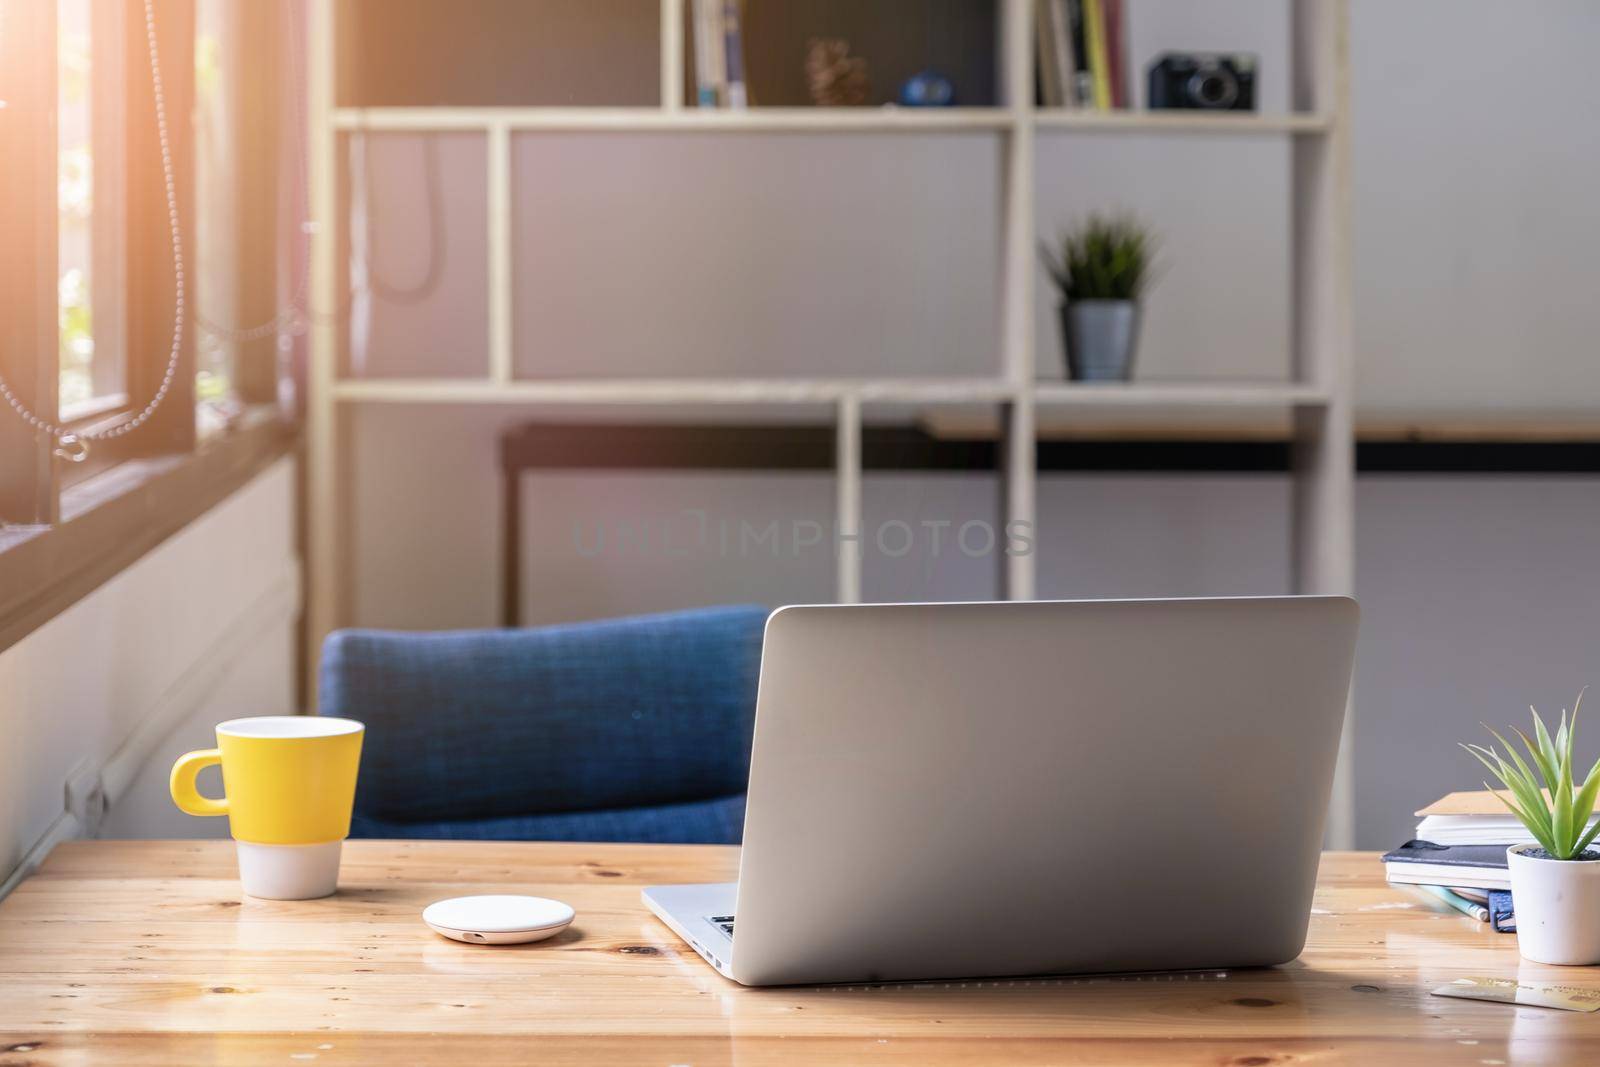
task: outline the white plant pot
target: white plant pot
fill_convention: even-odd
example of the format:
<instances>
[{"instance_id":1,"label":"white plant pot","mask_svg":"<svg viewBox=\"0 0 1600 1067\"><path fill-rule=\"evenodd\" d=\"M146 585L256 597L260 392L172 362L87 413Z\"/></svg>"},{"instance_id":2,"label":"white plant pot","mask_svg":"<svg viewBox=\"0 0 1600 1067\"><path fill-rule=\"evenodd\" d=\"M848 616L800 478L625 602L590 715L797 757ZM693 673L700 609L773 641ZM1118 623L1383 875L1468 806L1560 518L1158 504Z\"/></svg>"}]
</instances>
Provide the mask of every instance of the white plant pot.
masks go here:
<instances>
[{"instance_id":1,"label":"white plant pot","mask_svg":"<svg viewBox=\"0 0 1600 1067\"><path fill-rule=\"evenodd\" d=\"M1561 861L1525 855L1538 846L1518 845L1507 849L1519 949L1523 957L1534 962L1558 965L1600 965L1600 860Z\"/></svg>"}]
</instances>

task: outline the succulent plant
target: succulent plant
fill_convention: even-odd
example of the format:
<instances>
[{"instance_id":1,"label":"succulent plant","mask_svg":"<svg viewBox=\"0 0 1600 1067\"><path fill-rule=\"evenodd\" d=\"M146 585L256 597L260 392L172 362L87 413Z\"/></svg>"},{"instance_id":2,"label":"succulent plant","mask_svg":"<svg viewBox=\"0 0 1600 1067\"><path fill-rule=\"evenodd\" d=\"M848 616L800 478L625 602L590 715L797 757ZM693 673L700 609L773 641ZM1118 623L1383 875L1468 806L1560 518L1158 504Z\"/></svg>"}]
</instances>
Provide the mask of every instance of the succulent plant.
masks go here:
<instances>
[{"instance_id":1,"label":"succulent plant","mask_svg":"<svg viewBox=\"0 0 1600 1067\"><path fill-rule=\"evenodd\" d=\"M1531 739L1522 730L1511 727L1527 750L1532 766L1497 732L1485 726L1508 755L1502 756L1494 746L1461 745L1496 776L1512 796L1508 797L1484 783L1511 810L1550 856L1558 860L1578 860L1600 831L1600 822L1589 826L1600 791L1600 760L1596 761L1580 784L1574 784L1572 757L1581 691L1569 717L1565 709L1553 738L1537 712L1532 708L1534 735Z\"/></svg>"}]
</instances>

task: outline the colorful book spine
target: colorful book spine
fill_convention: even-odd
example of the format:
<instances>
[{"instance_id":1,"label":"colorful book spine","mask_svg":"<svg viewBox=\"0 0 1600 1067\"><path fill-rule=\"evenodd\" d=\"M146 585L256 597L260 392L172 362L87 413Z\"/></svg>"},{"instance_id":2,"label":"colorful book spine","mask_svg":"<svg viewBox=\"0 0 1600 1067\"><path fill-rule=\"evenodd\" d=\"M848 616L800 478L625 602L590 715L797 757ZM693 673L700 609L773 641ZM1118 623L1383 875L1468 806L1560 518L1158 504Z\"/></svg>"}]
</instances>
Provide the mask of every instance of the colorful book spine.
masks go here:
<instances>
[{"instance_id":1,"label":"colorful book spine","mask_svg":"<svg viewBox=\"0 0 1600 1067\"><path fill-rule=\"evenodd\" d=\"M1088 106L1093 100L1093 82L1089 67L1084 18L1084 0L1058 0L1065 13L1065 17L1062 21L1067 33L1067 48L1062 52L1069 67L1071 88L1068 97L1071 106Z\"/></svg>"},{"instance_id":2,"label":"colorful book spine","mask_svg":"<svg viewBox=\"0 0 1600 1067\"><path fill-rule=\"evenodd\" d=\"M722 0L693 0L692 10L693 19L696 86L696 104L702 108L715 108L720 104L719 91L722 80L723 56L723 44L720 31Z\"/></svg>"},{"instance_id":3,"label":"colorful book spine","mask_svg":"<svg viewBox=\"0 0 1600 1067\"><path fill-rule=\"evenodd\" d=\"M1050 0L1050 19L1056 76L1061 88L1060 107L1077 107L1081 101L1077 81L1077 69L1074 53L1071 19L1068 0Z\"/></svg>"},{"instance_id":4,"label":"colorful book spine","mask_svg":"<svg viewBox=\"0 0 1600 1067\"><path fill-rule=\"evenodd\" d=\"M717 83L710 81L710 37L706 37L710 27L709 10L713 0L694 0L693 10L694 42L694 107L717 107Z\"/></svg>"},{"instance_id":5,"label":"colorful book spine","mask_svg":"<svg viewBox=\"0 0 1600 1067\"><path fill-rule=\"evenodd\" d=\"M1098 110L1110 110L1112 106L1111 84L1103 5L1101 0L1083 0L1084 10L1084 31L1093 90L1093 106Z\"/></svg>"},{"instance_id":6,"label":"colorful book spine","mask_svg":"<svg viewBox=\"0 0 1600 1067\"><path fill-rule=\"evenodd\" d=\"M1109 62L1112 104L1114 108L1121 109L1129 107L1125 14L1125 0L1103 0L1108 58Z\"/></svg>"},{"instance_id":7,"label":"colorful book spine","mask_svg":"<svg viewBox=\"0 0 1600 1067\"><path fill-rule=\"evenodd\" d=\"M1056 57L1056 43L1052 24L1051 9L1053 0L1035 0L1035 32L1037 75L1039 87L1039 103L1046 107L1061 107L1064 101L1060 72Z\"/></svg>"},{"instance_id":8,"label":"colorful book spine","mask_svg":"<svg viewBox=\"0 0 1600 1067\"><path fill-rule=\"evenodd\" d=\"M744 58L738 0L725 0L722 9L722 25L724 54L725 88L725 103L729 108L744 109L749 105L744 70Z\"/></svg>"}]
</instances>

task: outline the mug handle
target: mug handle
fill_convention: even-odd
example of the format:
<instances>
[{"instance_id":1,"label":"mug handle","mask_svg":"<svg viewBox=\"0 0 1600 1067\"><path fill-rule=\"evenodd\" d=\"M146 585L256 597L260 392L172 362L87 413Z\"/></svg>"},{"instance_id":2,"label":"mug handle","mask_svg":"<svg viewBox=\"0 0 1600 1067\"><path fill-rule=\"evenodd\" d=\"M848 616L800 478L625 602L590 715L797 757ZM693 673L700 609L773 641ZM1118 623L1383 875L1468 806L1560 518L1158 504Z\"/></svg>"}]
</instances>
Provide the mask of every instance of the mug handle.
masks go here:
<instances>
[{"instance_id":1,"label":"mug handle","mask_svg":"<svg viewBox=\"0 0 1600 1067\"><path fill-rule=\"evenodd\" d=\"M198 791L196 781L199 771L206 767L221 764L221 750L213 748L186 753L177 760L172 769L169 784L172 799L181 810L194 816L215 816L228 814L228 803L226 798L212 798L205 796Z\"/></svg>"}]
</instances>

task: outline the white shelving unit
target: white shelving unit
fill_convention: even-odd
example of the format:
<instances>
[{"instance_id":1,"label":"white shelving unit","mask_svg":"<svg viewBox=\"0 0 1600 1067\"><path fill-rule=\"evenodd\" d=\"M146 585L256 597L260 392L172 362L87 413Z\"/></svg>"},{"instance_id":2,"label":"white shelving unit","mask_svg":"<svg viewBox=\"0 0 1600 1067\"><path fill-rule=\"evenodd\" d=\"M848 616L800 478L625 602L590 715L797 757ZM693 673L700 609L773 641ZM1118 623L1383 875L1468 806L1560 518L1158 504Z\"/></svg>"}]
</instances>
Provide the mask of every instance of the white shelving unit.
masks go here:
<instances>
[{"instance_id":1,"label":"white shelving unit","mask_svg":"<svg viewBox=\"0 0 1600 1067\"><path fill-rule=\"evenodd\" d=\"M340 380L337 324L322 320L312 334L308 435L309 536L308 661L314 668L323 636L346 621L337 576L345 572L338 442L341 412L358 403L626 405L634 418L674 406L831 404L838 427L837 509L842 529L857 529L861 511L861 412L863 404L994 404L1001 414L1006 520L1032 523L1035 515L1035 417L1092 409L1246 409L1291 413L1294 430L1293 579L1297 592L1348 594L1353 588L1353 449L1347 0L1292 0L1292 113L1282 114L1075 111L1034 107L1033 0L999 0L1000 107L940 110L776 108L734 112L684 106L683 0L661 0L660 106L636 108L529 107L345 108L334 106L333 0L313 4L311 63L312 212L317 221L312 273L318 307L337 307L339 294L337 164L340 135L353 131L481 131L487 143L489 375L477 380ZM516 378L512 363L510 135L537 131L779 133L787 131L862 136L990 130L1005 141L1000 374L977 378L533 380ZM1180 136L1243 135L1292 139L1292 382L1094 385L1037 380L1034 363L1035 141L1038 131L1061 137L1079 130ZM1348 848L1353 838L1348 718L1328 830L1329 845ZM1020 555L1007 558L1004 591L1013 600L1035 596L1034 558ZM836 594L841 603L860 599L860 561L841 553Z\"/></svg>"}]
</instances>

